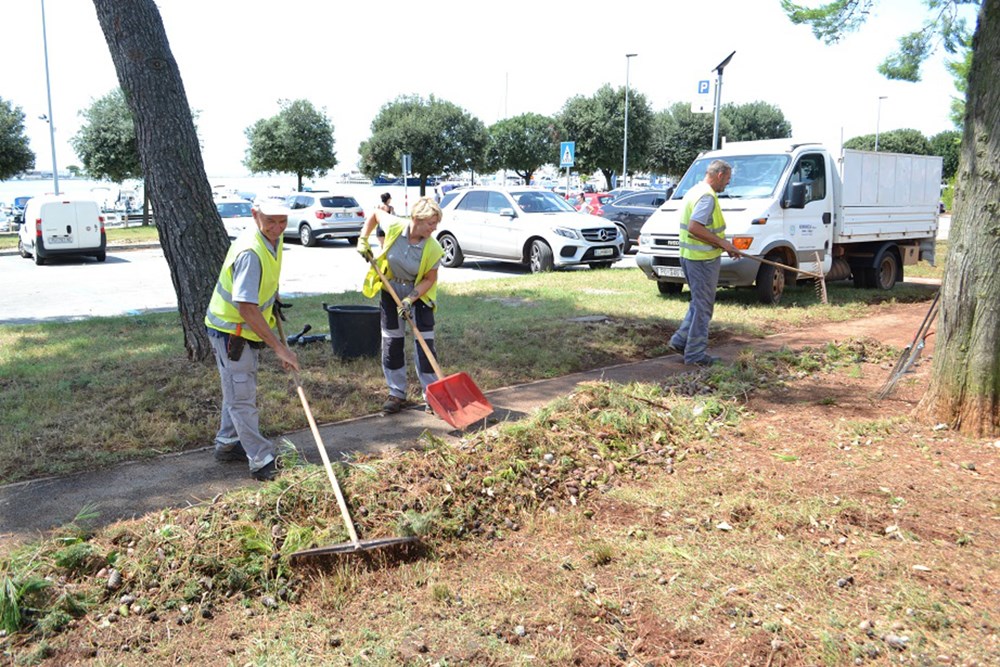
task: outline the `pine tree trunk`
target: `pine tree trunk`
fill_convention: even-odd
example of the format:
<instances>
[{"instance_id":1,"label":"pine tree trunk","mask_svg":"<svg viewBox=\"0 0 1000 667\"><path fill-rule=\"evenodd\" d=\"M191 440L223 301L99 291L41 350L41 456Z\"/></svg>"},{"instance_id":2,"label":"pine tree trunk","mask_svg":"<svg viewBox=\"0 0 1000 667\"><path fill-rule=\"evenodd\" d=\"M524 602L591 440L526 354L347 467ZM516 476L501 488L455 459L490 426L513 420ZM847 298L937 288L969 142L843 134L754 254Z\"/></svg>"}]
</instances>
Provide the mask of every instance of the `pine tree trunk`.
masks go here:
<instances>
[{"instance_id":1,"label":"pine tree trunk","mask_svg":"<svg viewBox=\"0 0 1000 667\"><path fill-rule=\"evenodd\" d=\"M212 200L211 189L205 172L195 127L177 64L172 55L162 21L154 0L94 0L98 18L110 50L120 84L135 121L136 133L147 195L155 212L157 229L176 293L186 349L190 359L203 360L212 353L204 325L204 316L229 244L223 226Z\"/></svg>"},{"instance_id":2,"label":"pine tree trunk","mask_svg":"<svg viewBox=\"0 0 1000 667\"><path fill-rule=\"evenodd\" d=\"M918 411L939 422L944 422L964 433L975 436L997 436L1000 432L1000 275L997 267L1000 256L1000 0L985 0L980 9L973 45L973 60L969 77L965 122L946 270L942 284L941 305L931 383Z\"/></svg>"}]
</instances>

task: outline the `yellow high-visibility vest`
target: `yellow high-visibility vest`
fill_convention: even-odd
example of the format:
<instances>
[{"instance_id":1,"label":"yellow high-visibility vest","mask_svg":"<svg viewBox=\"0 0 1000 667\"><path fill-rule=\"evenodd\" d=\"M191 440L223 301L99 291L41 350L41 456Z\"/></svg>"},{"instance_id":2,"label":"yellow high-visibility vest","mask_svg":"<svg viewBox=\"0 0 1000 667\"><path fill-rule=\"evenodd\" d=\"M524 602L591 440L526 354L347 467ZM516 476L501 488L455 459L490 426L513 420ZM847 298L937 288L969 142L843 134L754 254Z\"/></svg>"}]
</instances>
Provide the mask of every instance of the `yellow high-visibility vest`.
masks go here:
<instances>
[{"instance_id":1,"label":"yellow high-visibility vest","mask_svg":"<svg viewBox=\"0 0 1000 667\"><path fill-rule=\"evenodd\" d=\"M719 247L706 244L689 234L688 225L695 206L704 195L711 195L714 201L713 213L711 223L705 226L707 230L721 239L725 239L725 231L726 227L717 194L713 188L703 181L690 189L684 197L679 237L680 257L691 260L711 260L721 256L723 251Z\"/></svg>"},{"instance_id":2,"label":"yellow high-visibility vest","mask_svg":"<svg viewBox=\"0 0 1000 667\"><path fill-rule=\"evenodd\" d=\"M257 303L269 327L273 330L276 326L274 304L277 299L283 247L283 239L279 239L276 246L276 255L272 254L263 235L256 226L239 235L230 247L222 268L206 315L205 322L207 326L226 333L237 335L252 341L263 341L250 327L244 327L245 322L241 316L232 295L233 283L233 265L240 254L247 251L253 252L258 256L261 266L261 277Z\"/></svg>"}]
</instances>

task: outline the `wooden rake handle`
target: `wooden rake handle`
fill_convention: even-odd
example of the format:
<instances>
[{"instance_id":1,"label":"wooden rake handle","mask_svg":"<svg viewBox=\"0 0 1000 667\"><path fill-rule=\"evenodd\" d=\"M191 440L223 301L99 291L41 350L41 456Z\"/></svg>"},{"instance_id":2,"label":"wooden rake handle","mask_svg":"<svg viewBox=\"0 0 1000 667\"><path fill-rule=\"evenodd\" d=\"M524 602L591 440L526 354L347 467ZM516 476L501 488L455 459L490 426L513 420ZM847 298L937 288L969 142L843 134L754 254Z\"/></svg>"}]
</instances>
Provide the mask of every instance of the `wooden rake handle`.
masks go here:
<instances>
[{"instance_id":1,"label":"wooden rake handle","mask_svg":"<svg viewBox=\"0 0 1000 667\"><path fill-rule=\"evenodd\" d=\"M409 324L414 335L424 351L433 368L438 380L444 379L444 375L435 357L415 324L409 315L405 315L405 319ZM402 302L388 280L378 267L376 260L372 257L369 262L381 280L382 284L394 300L398 307L402 308Z\"/></svg>"},{"instance_id":2,"label":"wooden rake handle","mask_svg":"<svg viewBox=\"0 0 1000 667\"><path fill-rule=\"evenodd\" d=\"M325 469L334 491L343 520L355 549L360 549L361 545L347 505L338 481L334 472L312 412L309 405L297 371L293 368L290 370L297 392L305 413L318 450L321 456ZM287 345L280 317L276 317L276 323L282 345Z\"/></svg>"},{"instance_id":3,"label":"wooden rake handle","mask_svg":"<svg viewBox=\"0 0 1000 667\"><path fill-rule=\"evenodd\" d=\"M805 275L822 280L825 277L821 274L807 271L754 255L747 254L740 251L738 251L739 256L751 259L760 263L771 265L788 271L792 271L800 274Z\"/></svg>"}]
</instances>

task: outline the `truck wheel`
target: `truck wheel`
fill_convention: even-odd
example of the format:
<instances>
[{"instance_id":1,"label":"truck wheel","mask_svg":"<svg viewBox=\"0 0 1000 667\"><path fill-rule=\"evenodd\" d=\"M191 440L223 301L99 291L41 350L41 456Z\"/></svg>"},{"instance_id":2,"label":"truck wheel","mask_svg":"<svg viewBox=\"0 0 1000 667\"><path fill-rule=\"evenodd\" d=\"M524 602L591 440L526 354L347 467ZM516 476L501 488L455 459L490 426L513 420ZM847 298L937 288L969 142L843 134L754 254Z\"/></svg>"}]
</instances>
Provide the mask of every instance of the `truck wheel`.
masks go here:
<instances>
[{"instance_id":1,"label":"truck wheel","mask_svg":"<svg viewBox=\"0 0 1000 667\"><path fill-rule=\"evenodd\" d=\"M105 262L106 260L106 251L102 251L95 254L95 259L96 257L97 262Z\"/></svg>"},{"instance_id":2,"label":"truck wheel","mask_svg":"<svg viewBox=\"0 0 1000 667\"><path fill-rule=\"evenodd\" d=\"M755 283L759 302L770 305L779 303L785 286L785 270L766 264L762 264L759 268ZM775 261L780 261L780 257L766 257Z\"/></svg>"},{"instance_id":3,"label":"truck wheel","mask_svg":"<svg viewBox=\"0 0 1000 667\"><path fill-rule=\"evenodd\" d=\"M897 281L897 277L899 270L899 262L894 252L887 250L879 260L877 266L873 271L873 283L872 287L882 290L889 290L893 288Z\"/></svg>"},{"instance_id":4,"label":"truck wheel","mask_svg":"<svg viewBox=\"0 0 1000 667\"><path fill-rule=\"evenodd\" d=\"M532 273L548 272L553 270L554 266L552 252L551 248L543 241L535 239L532 243L530 251L529 265Z\"/></svg>"},{"instance_id":5,"label":"truck wheel","mask_svg":"<svg viewBox=\"0 0 1000 667\"><path fill-rule=\"evenodd\" d=\"M42 258L36 248L34 250L34 263L37 265L44 265L46 261L44 258Z\"/></svg>"},{"instance_id":6,"label":"truck wheel","mask_svg":"<svg viewBox=\"0 0 1000 667\"><path fill-rule=\"evenodd\" d=\"M657 286L660 294L669 295L680 295L683 289L683 284L678 283L658 281Z\"/></svg>"},{"instance_id":7,"label":"truck wheel","mask_svg":"<svg viewBox=\"0 0 1000 667\"><path fill-rule=\"evenodd\" d=\"M456 238L450 234L444 234L438 239L444 251L444 255L442 256L441 263L444 267L455 268L460 267L464 261L464 256Z\"/></svg>"}]
</instances>

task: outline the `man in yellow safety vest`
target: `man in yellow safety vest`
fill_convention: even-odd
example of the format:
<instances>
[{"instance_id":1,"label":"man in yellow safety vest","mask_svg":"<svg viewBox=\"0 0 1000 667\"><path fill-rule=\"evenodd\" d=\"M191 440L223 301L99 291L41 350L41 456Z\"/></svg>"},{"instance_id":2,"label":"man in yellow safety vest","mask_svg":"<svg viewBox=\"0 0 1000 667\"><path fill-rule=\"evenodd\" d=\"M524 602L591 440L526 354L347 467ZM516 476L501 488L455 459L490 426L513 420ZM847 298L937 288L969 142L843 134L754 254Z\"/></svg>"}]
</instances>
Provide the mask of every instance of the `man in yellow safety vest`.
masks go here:
<instances>
[{"instance_id":1,"label":"man in yellow safety vest","mask_svg":"<svg viewBox=\"0 0 1000 667\"><path fill-rule=\"evenodd\" d=\"M685 364L705 366L715 363L720 359L707 354L709 324L713 313L723 251L735 258L740 254L733 244L725 238L725 223L717 195L725 190L731 178L733 168L723 160L713 160L707 168L704 180L690 189L683 198L679 239L681 263L691 294L690 306L680 326L669 342L670 349L683 354Z\"/></svg>"},{"instance_id":2,"label":"man in yellow safety vest","mask_svg":"<svg viewBox=\"0 0 1000 667\"><path fill-rule=\"evenodd\" d=\"M258 355L265 345L275 351L285 368L299 369L296 355L276 335L277 300L283 247L282 238L290 212L283 201L262 199L253 204L252 214L257 226L245 229L232 244L223 264L205 319L221 379L223 399L220 427L215 438L215 458L220 461L248 461L252 478L267 482L277 475L274 443L262 436L259 429L259 415L256 403Z\"/></svg>"}]
</instances>

